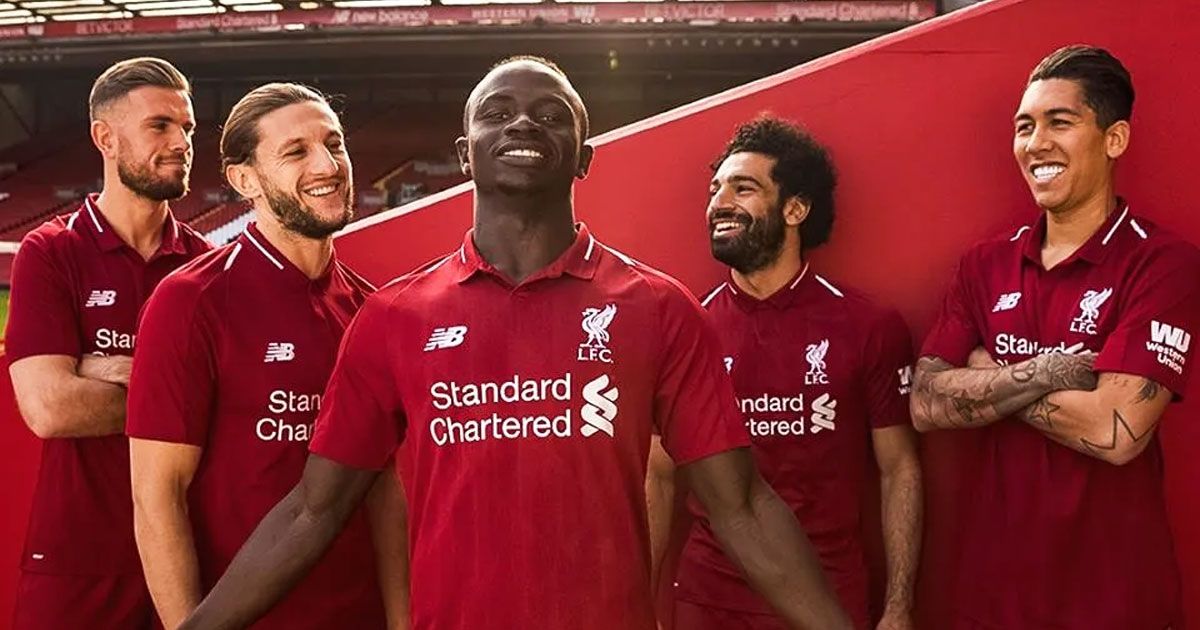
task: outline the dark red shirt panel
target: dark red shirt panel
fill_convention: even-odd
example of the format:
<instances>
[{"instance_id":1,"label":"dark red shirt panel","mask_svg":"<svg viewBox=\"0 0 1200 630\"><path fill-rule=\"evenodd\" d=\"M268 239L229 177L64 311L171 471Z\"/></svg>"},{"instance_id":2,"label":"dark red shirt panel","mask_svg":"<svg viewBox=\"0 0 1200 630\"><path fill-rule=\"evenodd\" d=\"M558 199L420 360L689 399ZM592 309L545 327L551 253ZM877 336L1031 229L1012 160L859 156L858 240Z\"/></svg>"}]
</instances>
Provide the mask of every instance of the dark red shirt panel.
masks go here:
<instances>
[{"instance_id":1,"label":"dark red shirt panel","mask_svg":"<svg viewBox=\"0 0 1200 630\"><path fill-rule=\"evenodd\" d=\"M176 267L212 248L200 235L168 215L159 249L148 261L122 241L96 205L92 195L74 213L55 218L25 235L14 261L6 339L6 356L9 363L38 355L131 355L134 349L138 311L157 284ZM95 438L50 439L43 441L42 454L21 565L24 570L43 573L98 575L139 574L141 570L133 535L127 439L122 434Z\"/></svg>"},{"instance_id":2,"label":"dark red shirt panel","mask_svg":"<svg viewBox=\"0 0 1200 630\"><path fill-rule=\"evenodd\" d=\"M898 313L878 307L860 293L833 284L806 268L788 285L765 300L756 300L727 282L709 295L706 305L723 340L726 366L730 369L744 420L752 435L754 456L763 476L792 509L821 557L825 571L859 628L868 625L868 579L862 539L863 500L869 482L871 429L909 424L908 395L912 355L911 337ZM772 613L769 604L746 584L739 571L730 563L704 518L703 510L693 503L698 518L690 535L678 573L676 593L680 599L715 607L758 613Z\"/></svg>"},{"instance_id":3,"label":"dark red shirt panel","mask_svg":"<svg viewBox=\"0 0 1200 630\"><path fill-rule=\"evenodd\" d=\"M307 445L342 333L373 287L334 258L323 275L311 280L291 263L252 225L235 241L193 261L165 280L145 307L130 388L127 433L134 438L199 445L204 451L189 490L190 515L204 589L212 587L262 518L296 485L307 458ZM369 529L360 512L305 580L254 627L260 630L280 628L382 627L382 612Z\"/></svg>"},{"instance_id":4,"label":"dark red shirt panel","mask_svg":"<svg viewBox=\"0 0 1200 630\"><path fill-rule=\"evenodd\" d=\"M368 301L346 334L311 448L315 453L355 467L379 468L403 439L412 470L409 480L413 624L416 630L472 630L480 628L536 628L548 630L648 630L654 627L644 484L651 431L659 431L673 457L683 463L749 444L721 361L716 336L699 305L675 281L599 244L581 225L576 243L550 266L515 286L479 257L469 233L462 248L434 266L386 287Z\"/></svg>"},{"instance_id":5,"label":"dark red shirt panel","mask_svg":"<svg viewBox=\"0 0 1200 630\"><path fill-rule=\"evenodd\" d=\"M1007 419L982 429L984 447L979 463L980 486L970 494L976 504L965 511L964 526L969 533L962 558L964 592L957 598L962 617L997 629L1047 627L1096 630L1164 627L1179 620L1179 582L1163 496L1161 451L1156 436L1140 457L1119 468L1059 445L1017 420ZM1145 376L1182 395L1190 370L1190 340L1200 317L1200 254L1195 247L1122 207L1069 259L1047 271L1039 262L1046 220L976 246L965 255L923 352L962 366L971 349L981 344L1000 362L1015 363L1045 352L1083 350L1098 352L1096 370Z\"/></svg>"}]
</instances>

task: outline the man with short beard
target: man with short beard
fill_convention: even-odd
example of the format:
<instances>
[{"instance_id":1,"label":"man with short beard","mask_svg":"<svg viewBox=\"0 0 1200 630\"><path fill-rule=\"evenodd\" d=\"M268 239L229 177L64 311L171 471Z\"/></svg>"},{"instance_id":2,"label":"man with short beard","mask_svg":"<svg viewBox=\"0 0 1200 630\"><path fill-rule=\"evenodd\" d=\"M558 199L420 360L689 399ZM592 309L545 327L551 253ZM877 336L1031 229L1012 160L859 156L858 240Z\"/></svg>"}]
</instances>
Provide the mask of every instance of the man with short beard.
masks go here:
<instances>
[{"instance_id":1,"label":"man with short beard","mask_svg":"<svg viewBox=\"0 0 1200 630\"><path fill-rule=\"evenodd\" d=\"M56 628L134 629L150 627L154 613L143 581L134 541L129 482L128 442L124 436L126 392L138 313L145 299L162 278L183 263L211 248L201 236L173 219L167 202L185 195L192 159L192 134L195 126L188 80L166 60L137 57L114 64L95 80L89 100L91 138L103 158L103 187L99 195L89 195L75 212L52 219L26 235L14 260L6 355L17 401L26 424L43 441L41 462L22 559L13 627L19 630Z\"/></svg>"},{"instance_id":2,"label":"man with short beard","mask_svg":"<svg viewBox=\"0 0 1200 630\"><path fill-rule=\"evenodd\" d=\"M752 437L754 457L764 477L790 506L819 553L825 572L859 630L871 627L868 606L869 581L862 537L863 507L871 451L881 475L883 530L887 561L887 595L879 630L912 629L913 588L921 538L922 490L916 442L906 406L912 346L906 325L895 311L877 306L862 294L828 280L812 269L807 254L827 241L834 220L834 169L825 149L799 127L778 119L762 118L740 126L716 165L707 212L713 256L731 268L730 280L715 288L703 302L722 334L725 366L732 376L744 419ZM785 627L762 597L753 592L727 557L699 505L692 505L697 517L683 552L675 585L675 623L682 630L772 630ZM651 516L657 548L663 549L673 503L673 466L661 449L654 449L651 468Z\"/></svg>"},{"instance_id":3,"label":"man with short beard","mask_svg":"<svg viewBox=\"0 0 1200 630\"><path fill-rule=\"evenodd\" d=\"M163 282L144 309L130 386L128 432L130 436L137 540L150 591L165 628L175 628L189 614L222 573L257 522L300 479L308 442L342 333L373 287L336 259L331 236L352 218L352 170L340 121L323 96L306 86L276 83L255 88L234 106L224 126L221 148L225 179L254 206L256 220L233 242L193 261ZM324 560L291 596L254 626L258 629L384 628L384 617L367 514L360 510ZM403 519L394 475L380 476L368 512L388 520L377 541L384 568L404 555ZM392 579L387 601L394 628L405 624L407 595L402 582Z\"/></svg>"}]
</instances>

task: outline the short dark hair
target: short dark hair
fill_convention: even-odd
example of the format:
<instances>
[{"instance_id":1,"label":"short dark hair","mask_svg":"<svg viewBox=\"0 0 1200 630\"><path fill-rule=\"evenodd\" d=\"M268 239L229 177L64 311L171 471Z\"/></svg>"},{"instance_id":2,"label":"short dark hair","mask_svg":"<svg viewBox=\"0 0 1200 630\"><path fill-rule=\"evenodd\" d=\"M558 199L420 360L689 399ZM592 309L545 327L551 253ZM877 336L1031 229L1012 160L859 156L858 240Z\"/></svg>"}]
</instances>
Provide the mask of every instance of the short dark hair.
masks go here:
<instances>
[{"instance_id":1,"label":"short dark hair","mask_svg":"<svg viewBox=\"0 0 1200 630\"><path fill-rule=\"evenodd\" d=\"M257 123L267 114L290 105L307 102L314 102L329 105L328 98L317 90L299 83L277 83L259 86L245 95L233 106L222 129L220 148L223 173L229 165L253 164L254 153L261 140Z\"/></svg>"},{"instance_id":2,"label":"short dark hair","mask_svg":"<svg viewBox=\"0 0 1200 630\"><path fill-rule=\"evenodd\" d=\"M552 60L541 56L529 54L519 54L506 57L498 61L491 66L485 76L498 68L512 63L523 62L529 62L543 66L559 76L569 84L570 80L564 70ZM590 133L590 121L586 106L584 106L580 97L582 132L582 136L585 141ZM464 106L463 117L463 129L466 134L469 122L468 118L469 114L468 108Z\"/></svg>"},{"instance_id":3,"label":"short dark hair","mask_svg":"<svg viewBox=\"0 0 1200 630\"><path fill-rule=\"evenodd\" d=\"M89 115L94 121L105 106L141 87L158 87L182 91L190 95L191 87L186 77L168 61L153 57L138 57L117 62L104 71L94 82L89 97Z\"/></svg>"},{"instance_id":4,"label":"short dark hair","mask_svg":"<svg viewBox=\"0 0 1200 630\"><path fill-rule=\"evenodd\" d=\"M1085 103L1095 112L1098 125L1104 130L1116 122L1130 120L1135 96L1130 73L1119 60L1105 49L1086 45L1072 45L1058 49L1043 59L1031 72L1027 85L1039 80L1060 79L1075 81L1082 87Z\"/></svg>"},{"instance_id":5,"label":"short dark hair","mask_svg":"<svg viewBox=\"0 0 1200 630\"><path fill-rule=\"evenodd\" d=\"M746 152L758 153L776 159L770 175L778 186L780 203L794 195L810 204L809 215L799 227L803 248L812 250L828 241L833 225L835 212L834 193L837 177L828 151L800 126L794 123L766 115L739 126L720 157L711 165L714 171L732 154Z\"/></svg>"}]
</instances>

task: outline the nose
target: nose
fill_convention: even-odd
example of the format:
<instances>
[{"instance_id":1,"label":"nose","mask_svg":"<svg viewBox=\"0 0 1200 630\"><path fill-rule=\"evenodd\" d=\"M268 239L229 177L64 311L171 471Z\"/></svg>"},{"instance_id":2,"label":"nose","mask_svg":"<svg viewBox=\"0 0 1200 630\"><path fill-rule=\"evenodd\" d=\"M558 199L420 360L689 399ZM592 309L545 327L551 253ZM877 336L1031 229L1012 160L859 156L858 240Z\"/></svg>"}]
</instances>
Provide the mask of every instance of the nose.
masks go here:
<instances>
[{"instance_id":1,"label":"nose","mask_svg":"<svg viewBox=\"0 0 1200 630\"><path fill-rule=\"evenodd\" d=\"M186 153L192 151L192 134L180 126L175 126L169 140L169 148L172 153Z\"/></svg>"},{"instance_id":2,"label":"nose","mask_svg":"<svg viewBox=\"0 0 1200 630\"><path fill-rule=\"evenodd\" d=\"M723 210L732 208L734 196L732 187L727 185L721 185L710 195L709 208L710 213L714 211Z\"/></svg>"},{"instance_id":3,"label":"nose","mask_svg":"<svg viewBox=\"0 0 1200 630\"><path fill-rule=\"evenodd\" d=\"M504 131L507 134L514 135L535 133L541 130L540 126L528 112L518 112L509 122Z\"/></svg>"},{"instance_id":4,"label":"nose","mask_svg":"<svg viewBox=\"0 0 1200 630\"><path fill-rule=\"evenodd\" d=\"M341 164L338 160L326 146L321 145L317 150L312 152L313 158L310 164L310 169L313 174L324 176L330 176L338 173L341 168Z\"/></svg>"},{"instance_id":5,"label":"nose","mask_svg":"<svg viewBox=\"0 0 1200 630\"><path fill-rule=\"evenodd\" d=\"M1032 154L1047 151L1052 145L1049 135L1044 126L1040 125L1035 125L1027 139L1025 148L1027 152Z\"/></svg>"}]
</instances>

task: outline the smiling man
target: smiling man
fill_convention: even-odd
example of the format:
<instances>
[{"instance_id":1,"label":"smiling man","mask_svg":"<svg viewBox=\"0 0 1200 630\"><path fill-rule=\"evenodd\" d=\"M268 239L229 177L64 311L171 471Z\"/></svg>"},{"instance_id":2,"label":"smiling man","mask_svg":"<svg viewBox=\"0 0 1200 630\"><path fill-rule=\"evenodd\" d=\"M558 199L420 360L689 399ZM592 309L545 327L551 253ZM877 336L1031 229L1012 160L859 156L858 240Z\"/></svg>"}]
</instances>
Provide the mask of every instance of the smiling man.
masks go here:
<instances>
[{"instance_id":1,"label":"smiling man","mask_svg":"<svg viewBox=\"0 0 1200 630\"><path fill-rule=\"evenodd\" d=\"M922 430L976 428L984 433L979 484L971 490L976 503L960 522L966 532L956 616L948 627L968 629L1160 630L1180 623L1179 581L1163 497L1161 451L1155 430L1169 403L1183 395L1192 368L1191 337L1200 321L1200 251L1135 213L1130 204L1117 196L1112 172L1129 145L1133 89L1129 74L1115 57L1097 47L1071 46L1052 53L1033 70L1014 120L1014 156L1043 215L1036 222L972 248L964 257L918 362L911 404L915 425Z\"/></svg>"},{"instance_id":2,"label":"smiling man","mask_svg":"<svg viewBox=\"0 0 1200 630\"><path fill-rule=\"evenodd\" d=\"M124 437L126 395L138 313L148 295L167 274L210 247L202 237L173 218L168 203L187 193L195 125L188 80L166 60L143 57L116 62L96 79L89 98L91 139L103 158L103 188L98 195L88 195L75 212L55 218L30 232L23 240L13 265L6 356L22 418L43 443L40 467L22 560L13 628L35 630L66 628L133 630L152 627L153 609L143 580L134 541L129 482L128 440Z\"/></svg>"},{"instance_id":3,"label":"smiling man","mask_svg":"<svg viewBox=\"0 0 1200 630\"><path fill-rule=\"evenodd\" d=\"M573 216L572 183L586 174L592 159L586 108L563 72L547 60L522 57L504 61L489 72L468 97L463 138L456 143L464 173L475 182L474 227L454 252L372 295L347 332L323 403L306 471L297 488L268 515L185 628L224 628L245 626L284 593L321 554L401 442L412 460L412 626L417 630L653 630L654 625L644 481L651 434L658 431L668 452L683 466L730 555L793 628L849 628L795 519L755 470L713 332L696 301L672 279L603 245Z\"/></svg>"},{"instance_id":4,"label":"smiling man","mask_svg":"<svg viewBox=\"0 0 1200 630\"><path fill-rule=\"evenodd\" d=\"M302 85L275 83L255 88L234 106L223 128L221 152L226 179L255 209L256 220L234 242L202 256L166 279L145 306L129 391L128 414L137 541L150 591L164 627L175 629L216 582L257 523L294 485L303 470L312 428L343 332L373 288L336 258L331 237L352 217L352 168L339 119L319 93ZM290 596L254 626L258 629L384 628L384 619L367 516L359 512L321 562ZM391 576L391 564L404 564L404 532L396 529L399 488L392 475L380 475L368 511L387 526L376 528L381 571ZM397 625L407 615L405 584L389 578L389 609Z\"/></svg>"}]
</instances>

